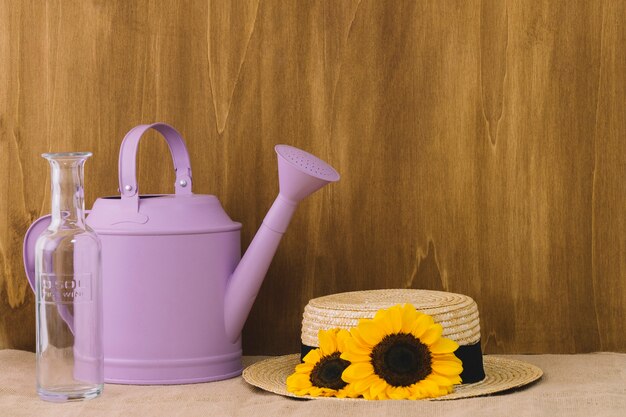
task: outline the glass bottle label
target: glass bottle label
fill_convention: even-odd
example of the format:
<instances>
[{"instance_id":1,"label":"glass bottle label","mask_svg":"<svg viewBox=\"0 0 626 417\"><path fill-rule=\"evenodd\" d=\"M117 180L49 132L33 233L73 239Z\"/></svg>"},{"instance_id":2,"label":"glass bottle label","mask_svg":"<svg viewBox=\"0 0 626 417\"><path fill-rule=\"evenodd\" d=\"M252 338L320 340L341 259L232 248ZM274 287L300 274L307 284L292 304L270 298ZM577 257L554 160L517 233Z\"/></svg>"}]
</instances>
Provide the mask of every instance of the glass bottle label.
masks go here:
<instances>
[{"instance_id":1,"label":"glass bottle label","mask_svg":"<svg viewBox=\"0 0 626 417\"><path fill-rule=\"evenodd\" d=\"M42 273L40 276L40 296L42 302L61 304L73 303L92 302L92 273L66 274L52 274Z\"/></svg>"}]
</instances>

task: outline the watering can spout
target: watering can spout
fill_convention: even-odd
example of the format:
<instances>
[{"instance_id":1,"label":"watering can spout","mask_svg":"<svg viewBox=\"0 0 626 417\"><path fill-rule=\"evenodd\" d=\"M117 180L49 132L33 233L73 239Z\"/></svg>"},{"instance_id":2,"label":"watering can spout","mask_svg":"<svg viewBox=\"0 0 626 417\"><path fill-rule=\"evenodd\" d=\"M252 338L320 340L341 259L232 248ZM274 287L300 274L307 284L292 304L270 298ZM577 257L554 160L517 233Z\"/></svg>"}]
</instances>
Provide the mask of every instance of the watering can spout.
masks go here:
<instances>
[{"instance_id":1,"label":"watering can spout","mask_svg":"<svg viewBox=\"0 0 626 417\"><path fill-rule=\"evenodd\" d=\"M316 157L299 149L285 145L277 145L275 149L278 157L278 167L280 192L264 219L262 224L229 280L225 295L224 312L226 333L232 342L238 339L281 239L286 230L299 202L325 185L339 180L339 175L332 167Z\"/></svg>"}]
</instances>

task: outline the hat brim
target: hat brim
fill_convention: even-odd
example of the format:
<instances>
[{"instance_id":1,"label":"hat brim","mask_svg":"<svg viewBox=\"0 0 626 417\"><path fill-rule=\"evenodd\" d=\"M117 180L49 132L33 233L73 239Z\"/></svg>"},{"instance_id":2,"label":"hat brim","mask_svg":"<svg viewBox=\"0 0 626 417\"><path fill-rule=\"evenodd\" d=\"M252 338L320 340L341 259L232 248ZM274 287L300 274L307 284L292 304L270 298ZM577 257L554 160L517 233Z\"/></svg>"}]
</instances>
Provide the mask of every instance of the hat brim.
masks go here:
<instances>
[{"instance_id":1,"label":"hat brim","mask_svg":"<svg viewBox=\"0 0 626 417\"><path fill-rule=\"evenodd\" d=\"M447 395L430 399L431 400L450 400L475 397L499 393L521 387L538 380L543 374L541 369L531 364L511 359L488 355L483 357L483 361L486 378L479 382L454 386L454 391ZM366 401L361 398L356 399L328 397L299 396L287 391L286 386L286 378L293 373L295 367L300 361L300 354L294 354L270 358L251 365L244 370L242 376L247 383L267 391L284 396L302 399L319 399L349 401Z\"/></svg>"}]
</instances>

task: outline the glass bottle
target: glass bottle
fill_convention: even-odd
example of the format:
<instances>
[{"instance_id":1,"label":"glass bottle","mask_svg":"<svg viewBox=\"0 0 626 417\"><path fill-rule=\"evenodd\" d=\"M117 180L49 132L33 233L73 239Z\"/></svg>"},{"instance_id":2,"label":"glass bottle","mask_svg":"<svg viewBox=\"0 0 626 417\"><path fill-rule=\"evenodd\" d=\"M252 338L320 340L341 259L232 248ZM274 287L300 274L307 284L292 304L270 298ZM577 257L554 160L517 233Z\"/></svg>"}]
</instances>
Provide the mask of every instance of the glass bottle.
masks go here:
<instances>
[{"instance_id":1,"label":"glass bottle","mask_svg":"<svg viewBox=\"0 0 626 417\"><path fill-rule=\"evenodd\" d=\"M102 290L101 275L100 242L95 232L85 224L83 177L84 162L93 154L86 153L54 153L41 155L50 162L52 201L50 226L39 237L36 244L36 262L37 364L37 390L40 398L56 402L94 398L101 394L103 387Z\"/></svg>"}]
</instances>

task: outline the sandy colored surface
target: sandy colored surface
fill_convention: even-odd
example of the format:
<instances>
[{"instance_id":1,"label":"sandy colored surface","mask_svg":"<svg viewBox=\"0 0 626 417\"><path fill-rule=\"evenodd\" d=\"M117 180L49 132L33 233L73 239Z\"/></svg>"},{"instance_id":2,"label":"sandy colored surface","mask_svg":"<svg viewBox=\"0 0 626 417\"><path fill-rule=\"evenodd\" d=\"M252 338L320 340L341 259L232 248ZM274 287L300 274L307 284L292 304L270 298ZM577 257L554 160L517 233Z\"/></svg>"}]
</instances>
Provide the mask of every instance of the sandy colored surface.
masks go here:
<instances>
[{"instance_id":1,"label":"sandy colored surface","mask_svg":"<svg viewBox=\"0 0 626 417\"><path fill-rule=\"evenodd\" d=\"M35 392L35 359L33 353L4 349L0 353L0 415L13 417L30 416L91 416L165 416L169 417L208 416L308 416L320 417L335 416L406 416L410 415L451 417L456 416L595 416L626 416L626 354L604 353L573 355L512 355L508 357L529 362L542 368L545 374L539 382L524 389L502 395L461 400L437 402L417 401L340 402L332 401L309 401L290 399L261 391L248 385L240 378L211 383L179 386L138 386L106 385L104 393L99 399L76 403L52 404L39 400ZM248 356L244 361L249 364L262 358Z\"/></svg>"}]
</instances>

